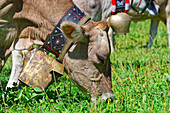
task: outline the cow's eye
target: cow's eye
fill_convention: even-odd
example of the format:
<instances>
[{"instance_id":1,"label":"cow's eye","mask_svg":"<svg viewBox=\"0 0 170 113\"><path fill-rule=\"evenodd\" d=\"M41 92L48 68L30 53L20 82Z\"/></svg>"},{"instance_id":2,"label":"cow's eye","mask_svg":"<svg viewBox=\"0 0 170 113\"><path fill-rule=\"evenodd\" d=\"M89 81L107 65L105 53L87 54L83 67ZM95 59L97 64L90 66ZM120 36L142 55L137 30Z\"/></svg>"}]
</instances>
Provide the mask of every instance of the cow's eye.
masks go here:
<instances>
[{"instance_id":1,"label":"cow's eye","mask_svg":"<svg viewBox=\"0 0 170 113\"><path fill-rule=\"evenodd\" d=\"M102 56L98 55L97 56L98 60L103 64L104 64L104 58Z\"/></svg>"},{"instance_id":2,"label":"cow's eye","mask_svg":"<svg viewBox=\"0 0 170 113\"><path fill-rule=\"evenodd\" d=\"M99 28L96 28L99 30L100 34L100 36L104 36L104 35L103 31Z\"/></svg>"},{"instance_id":3,"label":"cow's eye","mask_svg":"<svg viewBox=\"0 0 170 113\"><path fill-rule=\"evenodd\" d=\"M105 35L101 32L100 31L100 36L104 36Z\"/></svg>"}]
</instances>

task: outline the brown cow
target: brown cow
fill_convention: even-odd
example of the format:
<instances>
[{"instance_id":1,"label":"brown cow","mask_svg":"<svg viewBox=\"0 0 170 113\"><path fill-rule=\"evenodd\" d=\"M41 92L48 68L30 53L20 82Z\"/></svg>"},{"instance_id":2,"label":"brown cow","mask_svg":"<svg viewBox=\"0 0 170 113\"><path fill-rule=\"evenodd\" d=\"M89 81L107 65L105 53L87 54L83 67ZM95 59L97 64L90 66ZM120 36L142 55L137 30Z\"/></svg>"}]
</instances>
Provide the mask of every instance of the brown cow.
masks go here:
<instances>
[{"instance_id":1,"label":"brown cow","mask_svg":"<svg viewBox=\"0 0 170 113\"><path fill-rule=\"evenodd\" d=\"M1 37L0 35L0 46L1 70L5 62L5 61L12 50L12 56L13 66L11 74L7 87L13 87L13 82L14 82L18 81L18 77L20 72L22 68L24 55L25 55L32 46L33 44L37 44L42 45L46 38L49 33L53 30L55 26L66 12L67 12L67 10L73 6L73 4L71 0L20 0L1 0L0 3L0 25L1 29L0 30Z\"/></svg>"},{"instance_id":2,"label":"brown cow","mask_svg":"<svg viewBox=\"0 0 170 113\"><path fill-rule=\"evenodd\" d=\"M159 22L160 21L164 22L167 26L168 38L169 44L169 48L170 46L170 9L170 0L152 0L156 8L154 8L148 9L151 7L146 8L146 10L141 14L139 14L132 9L131 7L130 10L128 13L131 17L133 21L140 21L148 19L151 19L150 32L150 40L147 46L147 48L150 48L152 46L153 40L157 33L157 30ZM77 0L73 0L74 3L79 7L90 15L94 21L98 21L101 19L108 19L111 13L112 7L112 0L80 0L82 1ZM130 1L130 5L133 5L134 7L138 6L139 8L139 12L143 10L146 5L144 2L146 2L146 0L133 0L133 4L131 4L131 0ZM155 13L156 14L152 15L154 11ZM137 5L138 3L139 5L139 6ZM159 12L159 14L156 13ZM159 11L160 9L160 13ZM155 15L157 16L154 16Z\"/></svg>"},{"instance_id":3,"label":"brown cow","mask_svg":"<svg viewBox=\"0 0 170 113\"><path fill-rule=\"evenodd\" d=\"M0 47L1 56L0 57L3 61L1 59L1 66L3 66L7 58L12 50L12 54L13 66L10 78L6 87L13 87L13 83L18 81L18 77L22 68L25 54L29 51L33 44L43 45L43 43L49 33L53 30L55 26L68 9L73 6L72 0L9 0L0 0L0 15L1 19L0 30L1 37ZM64 57L63 61L67 71L70 73L70 76L74 83L78 86L80 90L87 94L88 90L92 95L92 100L102 94L103 94L102 98L105 99L109 98L113 96L112 91L111 75L110 62L110 47L108 39L108 33L107 33L109 26L106 21L103 20L97 23L90 21L86 24L82 26L66 21L62 23L61 28L66 36L72 39L75 43L69 50Z\"/></svg>"},{"instance_id":4,"label":"brown cow","mask_svg":"<svg viewBox=\"0 0 170 113\"><path fill-rule=\"evenodd\" d=\"M109 27L106 21L103 20L96 23L91 21L85 25L81 26L81 27L75 24L68 22L66 22L62 23L61 27L63 31L66 36L71 38L75 38L79 37L79 43L77 43L71 47L64 57L64 63L67 71L70 72L70 76L74 83L78 86L80 90L86 94L89 90L92 95L92 100L100 94L99 92L106 94L101 97L106 100L108 97L112 97L113 96L112 91L111 75L110 58L110 46L108 34L106 31L108 31ZM73 31L71 30L74 29Z\"/></svg>"}]
</instances>

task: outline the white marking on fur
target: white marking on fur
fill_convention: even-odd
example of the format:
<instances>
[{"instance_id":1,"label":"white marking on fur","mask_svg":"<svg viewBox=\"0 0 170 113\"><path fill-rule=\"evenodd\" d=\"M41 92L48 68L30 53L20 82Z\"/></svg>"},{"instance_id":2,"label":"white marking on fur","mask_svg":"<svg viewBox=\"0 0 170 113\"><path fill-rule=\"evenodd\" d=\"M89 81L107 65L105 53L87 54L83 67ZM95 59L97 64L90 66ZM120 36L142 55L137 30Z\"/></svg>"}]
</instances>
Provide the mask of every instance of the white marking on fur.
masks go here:
<instances>
[{"instance_id":1,"label":"white marking on fur","mask_svg":"<svg viewBox=\"0 0 170 113\"><path fill-rule=\"evenodd\" d=\"M24 50L20 51L16 50L13 50L12 53L12 60L13 64L11 73L10 78L6 87L6 90L9 86L10 88L14 87L13 84L14 83L20 84L19 83L18 78L22 69L23 65L24 58L26 54L28 51L29 50Z\"/></svg>"}]
</instances>

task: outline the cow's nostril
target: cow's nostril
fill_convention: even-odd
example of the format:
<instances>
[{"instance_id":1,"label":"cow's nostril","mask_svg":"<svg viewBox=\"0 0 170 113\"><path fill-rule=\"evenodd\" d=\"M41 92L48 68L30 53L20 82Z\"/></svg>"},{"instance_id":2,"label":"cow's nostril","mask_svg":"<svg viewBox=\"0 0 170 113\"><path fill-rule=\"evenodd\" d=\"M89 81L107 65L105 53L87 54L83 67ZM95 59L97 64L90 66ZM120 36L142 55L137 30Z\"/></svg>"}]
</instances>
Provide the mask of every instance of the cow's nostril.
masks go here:
<instances>
[{"instance_id":1,"label":"cow's nostril","mask_svg":"<svg viewBox=\"0 0 170 113\"><path fill-rule=\"evenodd\" d=\"M110 93L105 93L107 94L103 94L101 98L105 100L105 102L112 101L113 99L114 94Z\"/></svg>"},{"instance_id":2,"label":"cow's nostril","mask_svg":"<svg viewBox=\"0 0 170 113\"><path fill-rule=\"evenodd\" d=\"M91 8L94 9L96 8L96 5L91 5Z\"/></svg>"},{"instance_id":3,"label":"cow's nostril","mask_svg":"<svg viewBox=\"0 0 170 113\"><path fill-rule=\"evenodd\" d=\"M95 2L91 2L90 7L91 9L95 9L97 6Z\"/></svg>"},{"instance_id":4,"label":"cow's nostril","mask_svg":"<svg viewBox=\"0 0 170 113\"><path fill-rule=\"evenodd\" d=\"M95 9L97 6L96 1L94 0L90 0L89 4L91 9Z\"/></svg>"}]
</instances>

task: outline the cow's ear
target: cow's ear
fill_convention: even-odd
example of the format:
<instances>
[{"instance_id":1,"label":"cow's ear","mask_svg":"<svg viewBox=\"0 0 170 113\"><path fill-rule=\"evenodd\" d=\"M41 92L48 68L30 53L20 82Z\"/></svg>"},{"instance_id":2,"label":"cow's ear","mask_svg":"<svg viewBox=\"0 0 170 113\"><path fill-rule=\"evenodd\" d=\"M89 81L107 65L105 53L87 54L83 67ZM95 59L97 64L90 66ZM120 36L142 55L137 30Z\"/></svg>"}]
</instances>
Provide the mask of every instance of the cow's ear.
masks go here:
<instances>
[{"instance_id":1,"label":"cow's ear","mask_svg":"<svg viewBox=\"0 0 170 113\"><path fill-rule=\"evenodd\" d=\"M69 39L75 42L78 41L84 41L82 40L86 37L85 36L83 33L83 29L81 28L82 27L72 22L67 21L63 21L61 25L61 30L62 30L64 35Z\"/></svg>"}]
</instances>

